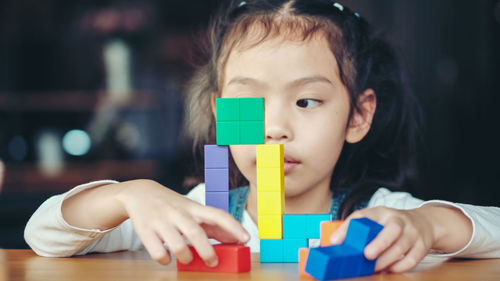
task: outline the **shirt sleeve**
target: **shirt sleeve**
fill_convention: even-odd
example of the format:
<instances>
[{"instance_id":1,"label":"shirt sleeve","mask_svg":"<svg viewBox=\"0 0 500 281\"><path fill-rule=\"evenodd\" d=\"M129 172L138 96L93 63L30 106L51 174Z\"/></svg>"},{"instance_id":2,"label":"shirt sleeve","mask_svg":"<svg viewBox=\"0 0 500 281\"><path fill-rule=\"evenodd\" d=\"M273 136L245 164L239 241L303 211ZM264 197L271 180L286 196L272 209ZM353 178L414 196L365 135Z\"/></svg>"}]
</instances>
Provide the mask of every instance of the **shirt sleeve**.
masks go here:
<instances>
[{"instance_id":1,"label":"shirt sleeve","mask_svg":"<svg viewBox=\"0 0 500 281\"><path fill-rule=\"evenodd\" d=\"M500 224L497 223L500 221L500 208L496 207L487 207L456 203L440 200L435 200L425 201L415 198L411 194L404 192L392 192L385 188L380 188L372 197L368 203L368 207L384 206L397 209L411 209L426 206L436 206L450 208L454 208L460 211L471 221L473 228L471 238L467 244L461 249L453 253L442 253L432 252L425 258L445 259L455 257L480 258L496 258L500 257Z\"/></svg>"},{"instance_id":2,"label":"shirt sleeve","mask_svg":"<svg viewBox=\"0 0 500 281\"><path fill-rule=\"evenodd\" d=\"M65 257L85 254L91 252L108 252L122 250L133 250L141 248L140 240L135 233L129 220L124 222L115 228L105 230L95 229L85 229L72 226L65 221L62 214L61 207L64 200L78 193L88 189L110 184L117 183L116 181L108 180L102 180L80 185L65 193L51 197L44 202L35 212L29 220L25 228L24 237L27 243L38 255L50 257Z\"/></svg>"}]
</instances>

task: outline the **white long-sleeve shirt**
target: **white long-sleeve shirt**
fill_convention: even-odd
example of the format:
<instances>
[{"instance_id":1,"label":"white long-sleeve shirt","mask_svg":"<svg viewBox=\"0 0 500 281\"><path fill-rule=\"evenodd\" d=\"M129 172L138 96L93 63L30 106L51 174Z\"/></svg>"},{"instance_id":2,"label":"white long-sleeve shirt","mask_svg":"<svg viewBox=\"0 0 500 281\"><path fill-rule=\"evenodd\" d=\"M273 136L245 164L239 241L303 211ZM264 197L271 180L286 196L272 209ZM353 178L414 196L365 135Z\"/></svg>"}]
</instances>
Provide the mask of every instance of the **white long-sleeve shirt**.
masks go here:
<instances>
[{"instance_id":1,"label":"white long-sleeve shirt","mask_svg":"<svg viewBox=\"0 0 500 281\"><path fill-rule=\"evenodd\" d=\"M122 250L138 250L143 248L142 243L133 228L129 219L125 221L117 227L105 230L95 229L83 229L69 225L63 218L61 207L64 200L84 190L110 184L117 181L105 180L88 183L78 186L65 193L51 197L42 204L32 216L27 224L24 235L27 243L38 255L50 257L67 257L75 255L81 255L92 252L110 252ZM500 208L494 207L484 207L454 203L439 200L425 201L412 197L409 193L401 192L392 192L385 188L380 188L372 196L367 207L384 206L397 209L411 209L426 205L433 205L458 209L464 213L472 222L473 229L471 238L467 245L455 253L430 254L425 258L436 259L444 259L452 257L485 258L500 258ZM242 226L249 232L251 239L247 244L253 253L259 251L259 242L257 226L245 209L242 219ZM187 197L201 204L205 204L205 184L200 184L188 193Z\"/></svg>"}]
</instances>

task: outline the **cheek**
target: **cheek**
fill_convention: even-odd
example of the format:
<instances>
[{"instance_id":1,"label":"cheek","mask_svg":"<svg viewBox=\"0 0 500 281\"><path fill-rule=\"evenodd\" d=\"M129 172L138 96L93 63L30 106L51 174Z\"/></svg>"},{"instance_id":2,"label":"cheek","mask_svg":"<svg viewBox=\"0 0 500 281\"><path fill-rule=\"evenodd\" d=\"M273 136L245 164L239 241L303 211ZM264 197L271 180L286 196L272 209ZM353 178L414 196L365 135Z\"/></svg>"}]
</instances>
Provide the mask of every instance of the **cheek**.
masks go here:
<instances>
[{"instance_id":1,"label":"cheek","mask_svg":"<svg viewBox=\"0 0 500 281\"><path fill-rule=\"evenodd\" d=\"M256 160L256 145L230 145L230 151L234 161L239 170L248 181L253 181L256 176L255 172Z\"/></svg>"}]
</instances>

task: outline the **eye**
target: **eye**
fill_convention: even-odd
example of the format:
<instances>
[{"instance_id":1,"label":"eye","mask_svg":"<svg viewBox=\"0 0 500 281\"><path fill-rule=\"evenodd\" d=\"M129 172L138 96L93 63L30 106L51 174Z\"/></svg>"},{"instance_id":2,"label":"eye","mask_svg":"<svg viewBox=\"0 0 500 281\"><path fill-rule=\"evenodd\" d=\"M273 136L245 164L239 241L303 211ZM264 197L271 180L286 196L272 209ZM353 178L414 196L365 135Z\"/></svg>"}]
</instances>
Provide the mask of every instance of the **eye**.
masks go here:
<instances>
[{"instance_id":1,"label":"eye","mask_svg":"<svg viewBox=\"0 0 500 281\"><path fill-rule=\"evenodd\" d=\"M296 104L297 106L303 108L310 108L315 107L321 104L321 101L313 99L301 99L296 102Z\"/></svg>"}]
</instances>

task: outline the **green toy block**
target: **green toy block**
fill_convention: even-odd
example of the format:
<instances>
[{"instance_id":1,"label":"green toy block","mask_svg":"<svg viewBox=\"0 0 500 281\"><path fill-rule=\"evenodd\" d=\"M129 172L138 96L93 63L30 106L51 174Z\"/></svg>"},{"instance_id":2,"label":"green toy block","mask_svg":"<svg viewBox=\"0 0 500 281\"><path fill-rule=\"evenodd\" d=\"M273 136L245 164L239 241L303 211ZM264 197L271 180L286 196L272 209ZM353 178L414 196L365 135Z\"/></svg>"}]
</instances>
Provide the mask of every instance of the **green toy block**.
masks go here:
<instances>
[{"instance_id":1,"label":"green toy block","mask_svg":"<svg viewBox=\"0 0 500 281\"><path fill-rule=\"evenodd\" d=\"M262 121L240 121L240 143L238 144L264 144L264 122Z\"/></svg>"},{"instance_id":2,"label":"green toy block","mask_svg":"<svg viewBox=\"0 0 500 281\"><path fill-rule=\"evenodd\" d=\"M227 122L216 122L216 139L217 145L226 145L239 144L240 142L239 133L240 129L239 122L235 121L229 121Z\"/></svg>"},{"instance_id":3,"label":"green toy block","mask_svg":"<svg viewBox=\"0 0 500 281\"><path fill-rule=\"evenodd\" d=\"M216 120L217 122L224 121L239 121L240 119L240 103L239 98L217 98L216 101Z\"/></svg>"},{"instance_id":4,"label":"green toy block","mask_svg":"<svg viewBox=\"0 0 500 281\"><path fill-rule=\"evenodd\" d=\"M242 121L264 121L264 98L240 98L240 111L239 120Z\"/></svg>"}]
</instances>

